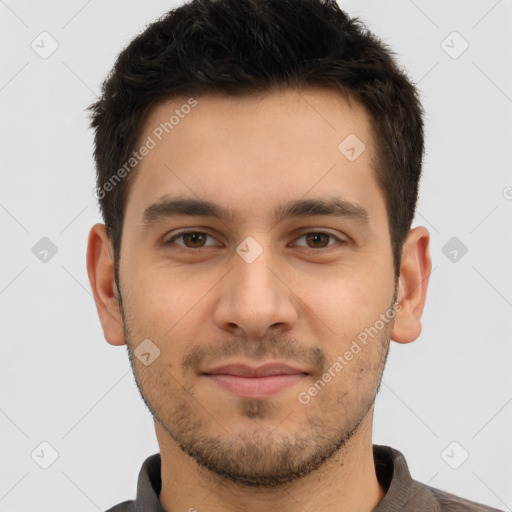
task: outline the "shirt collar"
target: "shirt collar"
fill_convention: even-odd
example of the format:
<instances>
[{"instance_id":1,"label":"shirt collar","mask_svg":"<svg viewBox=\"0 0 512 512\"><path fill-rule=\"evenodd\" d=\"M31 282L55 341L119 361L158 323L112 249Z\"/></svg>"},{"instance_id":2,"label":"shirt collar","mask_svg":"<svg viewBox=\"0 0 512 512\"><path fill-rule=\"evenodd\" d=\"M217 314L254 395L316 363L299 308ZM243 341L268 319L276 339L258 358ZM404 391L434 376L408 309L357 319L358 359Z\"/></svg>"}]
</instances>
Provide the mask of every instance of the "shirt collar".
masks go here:
<instances>
[{"instance_id":1,"label":"shirt collar","mask_svg":"<svg viewBox=\"0 0 512 512\"><path fill-rule=\"evenodd\" d=\"M394 512L407 503L413 490L413 481L403 454L397 450L386 446L373 444L373 449L377 478L382 486L386 491L386 495L373 512ZM159 500L159 496L161 489L161 455L157 453L145 459L139 474L137 488L137 496L135 502L135 512L166 512Z\"/></svg>"},{"instance_id":2,"label":"shirt collar","mask_svg":"<svg viewBox=\"0 0 512 512\"><path fill-rule=\"evenodd\" d=\"M135 502L135 512L166 512L159 500L159 496L161 489L161 458L160 453L156 453L145 460L141 468L138 479L137 490L137 496Z\"/></svg>"}]
</instances>

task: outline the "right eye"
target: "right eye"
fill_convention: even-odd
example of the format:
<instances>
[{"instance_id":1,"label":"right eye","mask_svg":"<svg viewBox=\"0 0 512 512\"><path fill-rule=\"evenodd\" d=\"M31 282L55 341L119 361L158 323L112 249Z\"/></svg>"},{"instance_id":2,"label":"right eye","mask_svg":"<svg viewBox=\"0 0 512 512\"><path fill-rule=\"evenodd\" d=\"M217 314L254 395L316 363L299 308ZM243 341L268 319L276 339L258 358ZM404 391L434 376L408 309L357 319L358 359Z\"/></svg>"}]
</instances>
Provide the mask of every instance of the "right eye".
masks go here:
<instances>
[{"instance_id":1,"label":"right eye","mask_svg":"<svg viewBox=\"0 0 512 512\"><path fill-rule=\"evenodd\" d=\"M207 238L209 237L213 239L213 237L207 233L198 231L189 230L187 231L183 231L172 236L171 238L164 242L164 245L170 247L174 250L173 245L177 245L183 249L175 249L178 250L194 250L196 251L215 244L205 245ZM174 242L182 238L183 244Z\"/></svg>"}]
</instances>

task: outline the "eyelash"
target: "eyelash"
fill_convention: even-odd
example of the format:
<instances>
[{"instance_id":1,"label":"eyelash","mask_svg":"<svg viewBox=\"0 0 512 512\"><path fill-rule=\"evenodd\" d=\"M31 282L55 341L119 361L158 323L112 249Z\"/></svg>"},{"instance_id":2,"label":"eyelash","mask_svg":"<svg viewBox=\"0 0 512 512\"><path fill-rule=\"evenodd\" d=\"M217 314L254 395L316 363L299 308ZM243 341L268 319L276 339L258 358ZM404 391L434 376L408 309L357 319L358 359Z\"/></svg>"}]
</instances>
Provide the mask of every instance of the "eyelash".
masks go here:
<instances>
[{"instance_id":1,"label":"eyelash","mask_svg":"<svg viewBox=\"0 0 512 512\"><path fill-rule=\"evenodd\" d=\"M193 230L181 232L173 236L168 240L164 242L164 246L171 247L174 243L174 241L188 234L202 234L214 238L210 233ZM348 242L331 233L322 231L307 231L300 234L297 239L299 239L309 234L321 234L326 235L337 241L339 245L346 245ZM187 252L192 251L197 252L201 252L213 246L209 246L196 248L191 248L178 245L178 248L173 247L172 250L177 251L182 251ZM333 244L326 247L318 248L317 249L301 246L301 249L308 253L318 253L322 251L333 247L337 244Z\"/></svg>"}]
</instances>

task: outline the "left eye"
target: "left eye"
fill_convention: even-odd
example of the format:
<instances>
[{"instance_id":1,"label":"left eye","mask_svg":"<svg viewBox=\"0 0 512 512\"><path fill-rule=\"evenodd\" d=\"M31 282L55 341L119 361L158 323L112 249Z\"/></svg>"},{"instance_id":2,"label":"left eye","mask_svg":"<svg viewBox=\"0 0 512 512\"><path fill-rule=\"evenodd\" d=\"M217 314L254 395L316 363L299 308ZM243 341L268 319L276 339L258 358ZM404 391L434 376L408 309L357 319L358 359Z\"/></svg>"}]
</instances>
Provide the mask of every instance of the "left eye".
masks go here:
<instances>
[{"instance_id":1,"label":"left eye","mask_svg":"<svg viewBox=\"0 0 512 512\"><path fill-rule=\"evenodd\" d=\"M335 239L335 241L342 242L344 241L329 233L321 232L309 232L301 235L298 239L299 240L305 237L306 239L306 243L320 244L321 246L316 245L315 247L311 247L307 246L306 247L311 249L319 249L330 246L335 244L328 244L328 239ZM327 241L327 245L323 242Z\"/></svg>"},{"instance_id":2,"label":"left eye","mask_svg":"<svg viewBox=\"0 0 512 512\"><path fill-rule=\"evenodd\" d=\"M186 249L200 249L217 244L214 243L206 244L208 237L214 240L214 237L205 232L191 231L187 231L175 235L163 244L169 246L176 242L176 240L181 239L185 243L177 243L177 245ZM330 233L317 231L303 233L296 239L298 240L305 239L306 245L298 244L299 247L304 247L308 249L321 249L335 245L336 242L343 244L345 241ZM314 244L312 248L309 244ZM334 243L329 243L331 241Z\"/></svg>"}]
</instances>

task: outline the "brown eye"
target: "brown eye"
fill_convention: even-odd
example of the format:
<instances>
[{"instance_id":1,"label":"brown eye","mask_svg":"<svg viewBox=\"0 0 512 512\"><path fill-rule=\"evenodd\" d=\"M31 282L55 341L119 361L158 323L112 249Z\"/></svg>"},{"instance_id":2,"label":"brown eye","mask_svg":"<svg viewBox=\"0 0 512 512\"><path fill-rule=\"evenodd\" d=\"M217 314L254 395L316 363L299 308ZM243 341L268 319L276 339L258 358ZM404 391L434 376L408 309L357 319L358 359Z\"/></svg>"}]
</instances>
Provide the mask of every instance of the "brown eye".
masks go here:
<instances>
[{"instance_id":1,"label":"brown eye","mask_svg":"<svg viewBox=\"0 0 512 512\"><path fill-rule=\"evenodd\" d=\"M181 235L186 246L192 248L202 247L206 239L207 234L206 236L204 233L199 233L193 232L195 233L188 233Z\"/></svg>"},{"instance_id":2,"label":"brown eye","mask_svg":"<svg viewBox=\"0 0 512 512\"><path fill-rule=\"evenodd\" d=\"M300 247L303 247L309 249L322 249L330 247L337 243L343 245L346 241L330 233L324 232L306 232L301 235L297 240L304 239L306 243L305 244L296 244ZM332 239L333 243L329 243Z\"/></svg>"},{"instance_id":3,"label":"brown eye","mask_svg":"<svg viewBox=\"0 0 512 512\"><path fill-rule=\"evenodd\" d=\"M164 245L169 246L176 245L184 249L200 249L216 244L206 244L208 237L213 238L212 236L208 234L203 232L191 231L182 232L171 237L168 241L164 242ZM184 242L182 243L177 243L175 242L180 239Z\"/></svg>"},{"instance_id":4,"label":"brown eye","mask_svg":"<svg viewBox=\"0 0 512 512\"><path fill-rule=\"evenodd\" d=\"M329 241L330 235L329 235L325 233L307 233L306 236L307 243L315 245L311 248L322 248L327 246Z\"/></svg>"}]
</instances>

